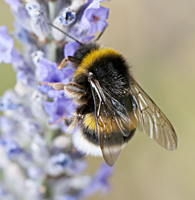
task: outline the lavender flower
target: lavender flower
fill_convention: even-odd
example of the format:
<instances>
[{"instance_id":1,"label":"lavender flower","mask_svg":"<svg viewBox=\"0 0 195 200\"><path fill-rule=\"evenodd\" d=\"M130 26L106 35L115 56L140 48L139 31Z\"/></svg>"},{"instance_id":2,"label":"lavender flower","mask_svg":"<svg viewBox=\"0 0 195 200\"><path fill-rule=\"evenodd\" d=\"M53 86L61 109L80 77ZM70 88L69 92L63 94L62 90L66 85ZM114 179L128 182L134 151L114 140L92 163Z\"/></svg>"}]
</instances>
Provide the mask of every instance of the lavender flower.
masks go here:
<instances>
[{"instance_id":1,"label":"lavender flower","mask_svg":"<svg viewBox=\"0 0 195 200\"><path fill-rule=\"evenodd\" d=\"M0 63L4 62L6 63L10 63L12 59L12 51L14 46L14 42L12 38L9 35L8 37L7 31L7 27L5 26L1 26L0 29L0 45L1 43L0 48Z\"/></svg>"},{"instance_id":2,"label":"lavender flower","mask_svg":"<svg viewBox=\"0 0 195 200\"><path fill-rule=\"evenodd\" d=\"M66 97L63 90L56 91L47 85L39 85L39 82L59 82L63 84L67 84L72 80L75 69L69 62L62 70L58 70L58 63L68 56L73 55L79 46L79 44L63 34L56 29L50 27L47 23L51 23L75 38L84 43L89 42L95 37L92 34L103 31L107 25L108 11L110 9L99 6L102 0L75 0L71 1L67 0L53 0L49 1L39 0L26 0L26 4L18 0L3 0L8 3L15 18L14 26L15 30L12 32L12 36L19 40L23 47L23 54L14 48L13 38L8 35L6 26L0 27L0 62L11 63L16 73L17 82L14 89L7 90L0 99L0 111L4 113L0 118L0 129L1 133L0 138L0 199L5 200L17 200L21 199L26 200L68 200L85 199L95 193L100 191L104 193L108 192L109 188L108 180L112 173L113 169L103 164L93 178L87 175L85 171L87 164L84 155L77 151L72 141L71 137L75 130L68 132L69 120L74 113L76 107L72 101Z\"/></svg>"},{"instance_id":3,"label":"lavender flower","mask_svg":"<svg viewBox=\"0 0 195 200\"><path fill-rule=\"evenodd\" d=\"M95 34L99 29L100 33L103 31L108 24L107 25L106 19L108 18L109 10L108 8L102 7L100 5L100 1L96 0L95 0L88 6L84 12L81 22L80 26L83 26L89 29L88 34Z\"/></svg>"},{"instance_id":4,"label":"lavender flower","mask_svg":"<svg viewBox=\"0 0 195 200\"><path fill-rule=\"evenodd\" d=\"M69 8L65 8L65 9L60 17L59 16L60 23L64 25L64 26L68 26L72 24L75 20L76 16L76 13L73 11L68 7Z\"/></svg>"}]
</instances>

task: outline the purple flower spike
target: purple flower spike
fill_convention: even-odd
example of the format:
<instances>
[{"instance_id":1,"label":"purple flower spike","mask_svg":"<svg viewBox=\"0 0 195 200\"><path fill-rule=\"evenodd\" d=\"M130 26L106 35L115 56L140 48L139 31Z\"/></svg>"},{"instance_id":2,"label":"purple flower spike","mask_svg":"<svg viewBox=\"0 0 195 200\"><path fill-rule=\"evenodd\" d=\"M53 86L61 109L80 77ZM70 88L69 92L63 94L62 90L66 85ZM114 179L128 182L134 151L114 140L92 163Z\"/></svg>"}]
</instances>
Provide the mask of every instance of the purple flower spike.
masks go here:
<instances>
[{"instance_id":1,"label":"purple flower spike","mask_svg":"<svg viewBox=\"0 0 195 200\"><path fill-rule=\"evenodd\" d=\"M99 1L93 1L84 12L83 17L81 21L80 26L86 28L84 29L89 29L88 34L95 34L97 31L98 29L101 33L103 31L108 24L106 21L107 17L108 19L109 9L107 8L101 7Z\"/></svg>"},{"instance_id":2,"label":"purple flower spike","mask_svg":"<svg viewBox=\"0 0 195 200\"><path fill-rule=\"evenodd\" d=\"M2 62L7 63L11 63L12 57L12 51L14 47L14 43L13 38L10 37L7 33L7 27L5 26L1 26L0 29L0 65Z\"/></svg>"}]
</instances>

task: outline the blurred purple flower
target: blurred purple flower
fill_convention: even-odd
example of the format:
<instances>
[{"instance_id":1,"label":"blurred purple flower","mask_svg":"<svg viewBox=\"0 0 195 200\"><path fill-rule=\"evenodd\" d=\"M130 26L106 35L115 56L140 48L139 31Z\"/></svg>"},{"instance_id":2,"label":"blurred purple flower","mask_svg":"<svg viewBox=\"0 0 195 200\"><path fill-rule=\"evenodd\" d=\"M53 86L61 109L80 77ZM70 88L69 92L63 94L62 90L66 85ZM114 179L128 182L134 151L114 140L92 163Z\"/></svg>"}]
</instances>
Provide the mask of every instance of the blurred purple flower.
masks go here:
<instances>
[{"instance_id":1,"label":"blurred purple flower","mask_svg":"<svg viewBox=\"0 0 195 200\"><path fill-rule=\"evenodd\" d=\"M14 133L15 129L14 122L10 120L10 119L5 116L1 116L0 119L0 125L1 135L10 135Z\"/></svg>"},{"instance_id":2,"label":"blurred purple flower","mask_svg":"<svg viewBox=\"0 0 195 200\"><path fill-rule=\"evenodd\" d=\"M5 26L0 26L0 65L2 62L7 63L11 63L12 59L12 51L14 47L14 42L13 38L8 35L7 31L7 27Z\"/></svg>"},{"instance_id":3,"label":"blurred purple flower","mask_svg":"<svg viewBox=\"0 0 195 200\"><path fill-rule=\"evenodd\" d=\"M66 84L69 82L70 82L70 78L73 73L75 70L74 68L70 67L63 68L62 70L58 70L58 66L57 63L53 63L49 60L43 58L43 59L40 60L39 65L38 71L41 81L54 82L60 82Z\"/></svg>"},{"instance_id":4,"label":"blurred purple flower","mask_svg":"<svg viewBox=\"0 0 195 200\"><path fill-rule=\"evenodd\" d=\"M63 117L69 118L73 113L75 110L75 106L72 101L73 100L68 99L64 97L62 98L58 98L56 99L52 102L45 102L44 107L46 112L49 114L50 118L50 123L54 123L58 120ZM60 123L63 127L64 132L65 130L69 127L65 126L64 121L61 121Z\"/></svg>"},{"instance_id":5,"label":"blurred purple flower","mask_svg":"<svg viewBox=\"0 0 195 200\"><path fill-rule=\"evenodd\" d=\"M20 105L18 104L20 104L18 100L17 96L14 92L10 90L11 91L6 91L2 97L1 96L0 103L0 110L4 112L4 111L9 110L16 110L18 109Z\"/></svg>"},{"instance_id":6,"label":"blurred purple flower","mask_svg":"<svg viewBox=\"0 0 195 200\"><path fill-rule=\"evenodd\" d=\"M16 6L16 7L20 5L21 3L21 1L19 0L4 0L5 2L11 6Z\"/></svg>"},{"instance_id":7,"label":"blurred purple flower","mask_svg":"<svg viewBox=\"0 0 195 200\"><path fill-rule=\"evenodd\" d=\"M113 173L113 167L109 167L108 165L104 163L99 169L94 177L91 181L86 189L82 191L82 196L85 198L90 196L97 192L101 191L103 195L107 194L110 188L108 181L108 180Z\"/></svg>"},{"instance_id":8,"label":"blurred purple flower","mask_svg":"<svg viewBox=\"0 0 195 200\"><path fill-rule=\"evenodd\" d=\"M64 57L66 58L68 56L73 56L76 51L80 45L78 44L80 43L74 42L68 42L64 47Z\"/></svg>"},{"instance_id":9,"label":"blurred purple flower","mask_svg":"<svg viewBox=\"0 0 195 200\"><path fill-rule=\"evenodd\" d=\"M48 20L46 11L45 7L38 3L38 1L37 1L33 3L35 4L28 3L26 4L26 8L31 18L30 17L30 22L32 29L33 33L37 36L39 41L41 42L45 42L50 32L50 28L48 24L49 20Z\"/></svg>"},{"instance_id":10,"label":"blurred purple flower","mask_svg":"<svg viewBox=\"0 0 195 200\"><path fill-rule=\"evenodd\" d=\"M58 176L65 171L66 168L71 165L72 161L69 155L68 154L60 153L60 154L52 156L49 160L47 164L47 171L50 175L54 176Z\"/></svg>"},{"instance_id":11,"label":"blurred purple flower","mask_svg":"<svg viewBox=\"0 0 195 200\"><path fill-rule=\"evenodd\" d=\"M57 65L58 67L57 63L54 63L47 59L44 58L39 61L37 72L41 82L49 82L53 83L56 82L60 82L65 84L69 83L72 77L72 75L75 70L74 68L70 67L63 68L62 70L58 70ZM57 97L62 98L63 95L64 97L64 91L57 91L48 86L42 85L44 86L39 87L39 89L43 92L47 93L49 97L53 97L51 98Z\"/></svg>"},{"instance_id":12,"label":"blurred purple flower","mask_svg":"<svg viewBox=\"0 0 195 200\"><path fill-rule=\"evenodd\" d=\"M33 179L37 180L35 179L40 179L44 177L44 171L40 168L36 166L31 166L27 169L27 173L29 177L29 178Z\"/></svg>"},{"instance_id":13,"label":"blurred purple flower","mask_svg":"<svg viewBox=\"0 0 195 200\"><path fill-rule=\"evenodd\" d=\"M104 7L101 7L99 1L93 1L86 9L84 12L80 25L80 27L86 27L84 28L89 29L88 34L95 34L99 29L100 33L103 31L108 24L106 21L106 20L108 17L109 13L109 9Z\"/></svg>"},{"instance_id":14,"label":"blurred purple flower","mask_svg":"<svg viewBox=\"0 0 195 200\"><path fill-rule=\"evenodd\" d=\"M65 8L62 14L62 15L59 16L60 23L64 25L64 26L68 26L70 25L75 21L76 17L76 13L69 8L71 7L66 7L68 8Z\"/></svg>"},{"instance_id":15,"label":"blurred purple flower","mask_svg":"<svg viewBox=\"0 0 195 200\"><path fill-rule=\"evenodd\" d=\"M64 47L64 57L71 56L73 56L76 51L80 45L76 42L68 42ZM80 41L82 43L87 43L91 41L94 37L95 36L87 36L83 37Z\"/></svg>"},{"instance_id":16,"label":"blurred purple flower","mask_svg":"<svg viewBox=\"0 0 195 200\"><path fill-rule=\"evenodd\" d=\"M30 25L30 18L26 9L25 8L24 3L23 5L22 1L18 0L3 0L8 4L9 4L11 10L18 23L24 28L28 31L31 32L32 29Z\"/></svg>"},{"instance_id":17,"label":"blurred purple flower","mask_svg":"<svg viewBox=\"0 0 195 200\"><path fill-rule=\"evenodd\" d=\"M22 152L22 150L15 141L14 142L11 138L7 137L9 138L1 138L0 143L5 149L6 152L8 156L8 158L12 159L13 158Z\"/></svg>"},{"instance_id":18,"label":"blurred purple flower","mask_svg":"<svg viewBox=\"0 0 195 200\"><path fill-rule=\"evenodd\" d=\"M22 71L18 71L16 76L17 80L21 82L24 86L32 87L34 88L37 84L37 82L36 82L34 74Z\"/></svg>"}]
</instances>

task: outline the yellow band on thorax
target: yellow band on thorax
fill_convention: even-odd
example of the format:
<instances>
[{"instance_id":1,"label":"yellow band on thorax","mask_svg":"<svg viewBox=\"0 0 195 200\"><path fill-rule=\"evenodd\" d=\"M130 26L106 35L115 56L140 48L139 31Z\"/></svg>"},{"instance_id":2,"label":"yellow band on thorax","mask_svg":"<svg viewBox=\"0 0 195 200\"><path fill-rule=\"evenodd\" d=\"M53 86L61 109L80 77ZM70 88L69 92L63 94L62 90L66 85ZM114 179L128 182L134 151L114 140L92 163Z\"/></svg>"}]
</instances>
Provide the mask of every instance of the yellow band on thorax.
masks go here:
<instances>
[{"instance_id":1,"label":"yellow band on thorax","mask_svg":"<svg viewBox=\"0 0 195 200\"><path fill-rule=\"evenodd\" d=\"M102 57L109 56L119 56L120 54L116 51L112 49L108 48L100 48L96 50L93 50L84 57L81 63L77 69L74 74L74 77L76 77L81 74L83 73L87 73L88 71L87 69L92 66L93 66L93 64L97 59L101 59Z\"/></svg>"}]
</instances>

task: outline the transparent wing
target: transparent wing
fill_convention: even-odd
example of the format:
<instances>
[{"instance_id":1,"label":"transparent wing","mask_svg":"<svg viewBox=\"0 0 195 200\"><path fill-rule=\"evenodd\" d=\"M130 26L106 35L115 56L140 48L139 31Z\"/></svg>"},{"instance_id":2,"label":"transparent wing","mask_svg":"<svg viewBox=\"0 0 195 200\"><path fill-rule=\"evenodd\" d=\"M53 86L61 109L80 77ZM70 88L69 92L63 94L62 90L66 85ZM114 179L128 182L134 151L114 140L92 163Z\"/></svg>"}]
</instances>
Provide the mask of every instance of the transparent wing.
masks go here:
<instances>
[{"instance_id":1,"label":"transparent wing","mask_svg":"<svg viewBox=\"0 0 195 200\"><path fill-rule=\"evenodd\" d=\"M101 148L103 156L106 162L109 166L113 166L117 159L120 154L121 149L123 144L124 144L124 134L126 134L126 135L131 132L126 128L124 122L123 124L124 119L121 118L116 112L117 112L115 108L110 108L107 98L107 100L105 104L103 101L100 107L100 114L98 117L98 123L100 148Z\"/></svg>"},{"instance_id":2,"label":"transparent wing","mask_svg":"<svg viewBox=\"0 0 195 200\"><path fill-rule=\"evenodd\" d=\"M157 143L163 147L168 150L174 150L176 149L178 145L178 141L177 136L174 129L172 125L165 115L163 113L157 106L153 101L143 90L138 84L135 80L131 88L131 92L132 98L133 98L136 105L135 106L134 113L136 120L134 123L138 130L143 131L151 138L157 142Z\"/></svg>"},{"instance_id":3,"label":"transparent wing","mask_svg":"<svg viewBox=\"0 0 195 200\"><path fill-rule=\"evenodd\" d=\"M105 162L110 166L113 166L120 154L122 147L123 142L124 144L124 140L120 132L113 132L110 134L109 134L104 131L102 132L100 132L100 145Z\"/></svg>"},{"instance_id":4,"label":"transparent wing","mask_svg":"<svg viewBox=\"0 0 195 200\"><path fill-rule=\"evenodd\" d=\"M99 83L96 79L89 77L89 82L91 86L92 95L93 95L96 124L97 135L99 139L101 151L106 162L109 166L113 166L117 159L120 153L123 143L124 145L124 140L123 136L127 137L130 133L130 119L128 114L125 108L119 101L112 97L108 96L104 90L101 87Z\"/></svg>"}]
</instances>

